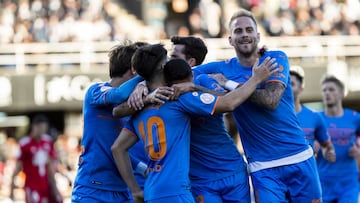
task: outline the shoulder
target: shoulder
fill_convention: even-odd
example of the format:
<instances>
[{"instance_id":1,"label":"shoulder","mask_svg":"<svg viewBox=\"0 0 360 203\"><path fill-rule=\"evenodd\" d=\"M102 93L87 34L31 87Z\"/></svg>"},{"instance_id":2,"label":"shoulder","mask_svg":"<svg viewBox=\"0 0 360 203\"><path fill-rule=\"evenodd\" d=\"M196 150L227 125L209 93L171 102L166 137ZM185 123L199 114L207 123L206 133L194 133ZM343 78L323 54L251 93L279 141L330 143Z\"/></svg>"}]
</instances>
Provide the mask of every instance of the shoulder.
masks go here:
<instances>
[{"instance_id":1,"label":"shoulder","mask_svg":"<svg viewBox=\"0 0 360 203\"><path fill-rule=\"evenodd\" d=\"M192 92L189 92L184 94L179 97L179 101L182 102L189 103L189 102L193 104L196 103L210 104L214 102L215 102L216 98L217 97L212 94L208 93L205 92L196 91Z\"/></svg>"},{"instance_id":2,"label":"shoulder","mask_svg":"<svg viewBox=\"0 0 360 203\"><path fill-rule=\"evenodd\" d=\"M265 54L267 56L279 58L287 58L287 54L284 52L280 50L269 50L271 51L266 51Z\"/></svg>"},{"instance_id":3,"label":"shoulder","mask_svg":"<svg viewBox=\"0 0 360 203\"><path fill-rule=\"evenodd\" d=\"M344 114L351 116L358 117L360 118L360 116L359 112L356 111L352 109L345 108L344 110Z\"/></svg>"},{"instance_id":4,"label":"shoulder","mask_svg":"<svg viewBox=\"0 0 360 203\"><path fill-rule=\"evenodd\" d=\"M318 116L319 111L313 109L307 106L303 105L302 106L302 110L313 114L317 114Z\"/></svg>"},{"instance_id":5,"label":"shoulder","mask_svg":"<svg viewBox=\"0 0 360 203\"><path fill-rule=\"evenodd\" d=\"M92 83L94 84L90 85L87 91L89 92L98 91L108 91L106 90L113 88L106 82L98 82L96 83Z\"/></svg>"},{"instance_id":6,"label":"shoulder","mask_svg":"<svg viewBox=\"0 0 360 203\"><path fill-rule=\"evenodd\" d=\"M90 97L90 98L94 96L95 95L100 95L109 90L113 88L114 87L112 87L106 82L98 82L100 83L95 83L90 86L87 90L86 93L86 97Z\"/></svg>"},{"instance_id":7,"label":"shoulder","mask_svg":"<svg viewBox=\"0 0 360 203\"><path fill-rule=\"evenodd\" d=\"M24 137L19 140L19 144L21 147L26 145L30 143L32 139L31 137L27 135L27 136Z\"/></svg>"},{"instance_id":8,"label":"shoulder","mask_svg":"<svg viewBox=\"0 0 360 203\"><path fill-rule=\"evenodd\" d=\"M42 140L46 142L52 142L53 140L51 136L47 134L43 134L41 137Z\"/></svg>"}]
</instances>

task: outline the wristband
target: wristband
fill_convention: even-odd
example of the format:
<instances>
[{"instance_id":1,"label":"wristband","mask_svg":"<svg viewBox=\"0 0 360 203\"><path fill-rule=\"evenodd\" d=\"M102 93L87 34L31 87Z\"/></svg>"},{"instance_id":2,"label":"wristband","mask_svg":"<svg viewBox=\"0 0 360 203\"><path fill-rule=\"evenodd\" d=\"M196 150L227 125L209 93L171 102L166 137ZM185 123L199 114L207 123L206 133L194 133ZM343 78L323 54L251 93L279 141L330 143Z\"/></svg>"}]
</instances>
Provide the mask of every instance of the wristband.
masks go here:
<instances>
[{"instance_id":1,"label":"wristband","mask_svg":"<svg viewBox=\"0 0 360 203\"><path fill-rule=\"evenodd\" d=\"M145 176L147 168L147 164L146 164L143 162L139 162L136 167L135 171Z\"/></svg>"},{"instance_id":2,"label":"wristband","mask_svg":"<svg viewBox=\"0 0 360 203\"><path fill-rule=\"evenodd\" d=\"M231 80L227 80L225 83L224 87L228 90L230 90L230 91L235 89L240 85L236 82Z\"/></svg>"}]
</instances>

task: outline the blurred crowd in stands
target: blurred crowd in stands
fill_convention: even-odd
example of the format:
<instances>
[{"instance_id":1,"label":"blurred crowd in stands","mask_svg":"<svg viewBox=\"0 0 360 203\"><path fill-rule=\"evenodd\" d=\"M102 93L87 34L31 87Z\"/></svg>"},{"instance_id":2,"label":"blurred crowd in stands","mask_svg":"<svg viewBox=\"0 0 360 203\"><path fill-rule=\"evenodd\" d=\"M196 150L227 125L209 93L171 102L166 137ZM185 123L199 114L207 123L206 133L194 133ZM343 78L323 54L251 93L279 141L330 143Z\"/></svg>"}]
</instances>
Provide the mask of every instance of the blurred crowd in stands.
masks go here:
<instances>
[{"instance_id":1,"label":"blurred crowd in stands","mask_svg":"<svg viewBox=\"0 0 360 203\"><path fill-rule=\"evenodd\" d=\"M226 15L227 9L223 8L226 1L206 0L187 1L188 6L181 6L187 11L174 11L184 13L184 15L170 15L175 12L170 10L175 7L174 2L180 1L146 0L148 8L142 11L145 17L148 9L147 19L142 19L131 13L123 6L126 1L98 0L0 0L0 44L11 43L46 42L105 41L127 39L157 39L168 38L173 34L186 35L201 35L205 37L225 37L227 22ZM264 36L275 36L344 35L358 35L360 31L360 4L358 0L236 0L237 6L251 10L257 17ZM172 7L167 4L173 3Z\"/></svg>"}]
</instances>

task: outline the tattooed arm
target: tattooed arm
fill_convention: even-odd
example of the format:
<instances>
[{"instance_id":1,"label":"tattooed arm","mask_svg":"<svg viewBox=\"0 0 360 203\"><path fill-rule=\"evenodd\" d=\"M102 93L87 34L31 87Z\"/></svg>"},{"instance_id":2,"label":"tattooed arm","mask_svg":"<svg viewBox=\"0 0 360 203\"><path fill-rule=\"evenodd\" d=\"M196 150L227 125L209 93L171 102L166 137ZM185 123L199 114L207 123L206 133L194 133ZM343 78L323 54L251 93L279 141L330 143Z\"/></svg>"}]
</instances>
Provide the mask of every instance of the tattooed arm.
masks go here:
<instances>
[{"instance_id":1,"label":"tattooed arm","mask_svg":"<svg viewBox=\"0 0 360 203\"><path fill-rule=\"evenodd\" d=\"M280 102L280 101L286 87L282 84L277 82L270 82L266 84L264 89L258 89L254 92L250 98L251 101L260 106L262 106L268 109L273 110L277 108Z\"/></svg>"}]
</instances>

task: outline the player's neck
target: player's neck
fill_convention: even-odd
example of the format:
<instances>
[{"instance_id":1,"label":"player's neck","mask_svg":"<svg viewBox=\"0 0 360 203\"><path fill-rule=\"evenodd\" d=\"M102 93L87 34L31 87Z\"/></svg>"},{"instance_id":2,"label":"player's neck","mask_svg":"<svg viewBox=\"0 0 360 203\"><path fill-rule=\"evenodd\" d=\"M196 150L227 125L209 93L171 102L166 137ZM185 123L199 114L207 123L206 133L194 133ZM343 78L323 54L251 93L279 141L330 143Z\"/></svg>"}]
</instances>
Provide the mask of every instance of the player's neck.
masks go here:
<instances>
[{"instance_id":1,"label":"player's neck","mask_svg":"<svg viewBox=\"0 0 360 203\"><path fill-rule=\"evenodd\" d=\"M343 115L344 111L344 110L341 103L335 105L331 105L325 106L325 113L327 116L334 117L338 117Z\"/></svg>"},{"instance_id":2,"label":"player's neck","mask_svg":"<svg viewBox=\"0 0 360 203\"><path fill-rule=\"evenodd\" d=\"M41 135L37 135L33 133L30 134L30 135L33 139L34 140L37 142L41 139Z\"/></svg>"},{"instance_id":3,"label":"player's neck","mask_svg":"<svg viewBox=\"0 0 360 203\"><path fill-rule=\"evenodd\" d=\"M247 67L249 68L253 66L255 62L258 57L258 56L255 51L252 55L248 56L246 56L240 53L237 53L237 57L238 61L243 67Z\"/></svg>"},{"instance_id":4,"label":"player's neck","mask_svg":"<svg viewBox=\"0 0 360 203\"><path fill-rule=\"evenodd\" d=\"M296 113L298 113L302 110L302 106L300 102L300 99L297 98L293 100L295 101L294 104L294 105Z\"/></svg>"},{"instance_id":5,"label":"player's neck","mask_svg":"<svg viewBox=\"0 0 360 203\"><path fill-rule=\"evenodd\" d=\"M151 78L151 79L147 81L147 85L150 91L152 91L159 87L164 86L165 86L165 84L164 79L162 74L155 76Z\"/></svg>"}]
</instances>

